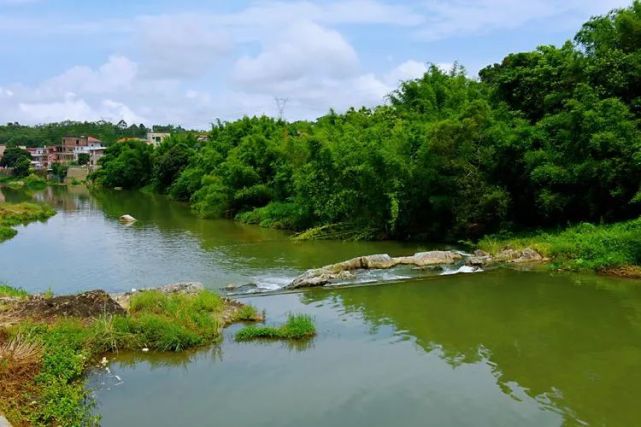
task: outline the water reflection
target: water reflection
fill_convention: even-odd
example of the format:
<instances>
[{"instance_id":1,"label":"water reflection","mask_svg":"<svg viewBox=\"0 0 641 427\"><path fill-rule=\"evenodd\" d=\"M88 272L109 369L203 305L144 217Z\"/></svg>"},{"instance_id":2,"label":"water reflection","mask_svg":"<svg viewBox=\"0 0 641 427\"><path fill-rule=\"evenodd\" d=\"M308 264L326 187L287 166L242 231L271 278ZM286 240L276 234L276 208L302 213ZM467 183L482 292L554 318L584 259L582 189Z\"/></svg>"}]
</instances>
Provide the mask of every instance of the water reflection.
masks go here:
<instances>
[{"instance_id":1,"label":"water reflection","mask_svg":"<svg viewBox=\"0 0 641 427\"><path fill-rule=\"evenodd\" d=\"M563 411L569 425L585 423L591 425L628 426L638 423L637 398L641 391L641 290L636 283L598 277L516 272L503 270L472 277L460 276L453 280L437 278L427 282L412 282L397 286L345 289L328 296L319 291L302 294L306 304L313 304L331 298L343 305L346 312L359 312L374 328L389 325L409 336L427 353L437 353L453 367L481 363L492 366L498 383L505 392L511 394L515 383L529 396Z\"/></svg>"}]
</instances>

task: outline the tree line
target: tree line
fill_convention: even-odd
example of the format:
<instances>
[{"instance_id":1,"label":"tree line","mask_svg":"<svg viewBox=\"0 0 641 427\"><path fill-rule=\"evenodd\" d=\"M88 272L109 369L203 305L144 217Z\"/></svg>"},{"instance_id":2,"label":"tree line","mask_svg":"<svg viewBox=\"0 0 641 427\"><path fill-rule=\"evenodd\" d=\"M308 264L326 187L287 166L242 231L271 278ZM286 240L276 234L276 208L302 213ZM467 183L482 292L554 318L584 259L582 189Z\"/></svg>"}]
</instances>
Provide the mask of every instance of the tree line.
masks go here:
<instances>
[{"instance_id":1,"label":"tree line","mask_svg":"<svg viewBox=\"0 0 641 427\"><path fill-rule=\"evenodd\" d=\"M169 125L160 126L156 125L149 128L142 124L133 124L129 125L122 119L118 124L105 121L87 122L68 121L31 126L23 125L16 122L12 122L0 126L0 145L6 145L10 147L24 146L29 147L40 147L60 144L63 137L68 136L93 136L109 145L121 138L146 138L148 131L179 133L185 131L182 127Z\"/></svg>"},{"instance_id":2,"label":"tree line","mask_svg":"<svg viewBox=\"0 0 641 427\"><path fill-rule=\"evenodd\" d=\"M207 141L198 141L192 133L175 134L155 150L134 141L110 146L94 179L103 186L133 188L148 185L178 200L189 201L195 212L204 217L227 217L268 226L297 230L313 229L319 237L425 239L475 238L490 232L531 227L553 227L581 221L609 222L638 217L641 213L641 2L637 0L630 6L588 20L573 39L560 47L542 46L533 51L508 55L503 61L481 70L479 79L471 79L458 64L446 72L432 65L421 78L403 82L389 97L389 103L375 108L350 109L342 115L332 111L316 120L290 123L265 117L245 117L237 121L214 123Z\"/></svg>"}]
</instances>

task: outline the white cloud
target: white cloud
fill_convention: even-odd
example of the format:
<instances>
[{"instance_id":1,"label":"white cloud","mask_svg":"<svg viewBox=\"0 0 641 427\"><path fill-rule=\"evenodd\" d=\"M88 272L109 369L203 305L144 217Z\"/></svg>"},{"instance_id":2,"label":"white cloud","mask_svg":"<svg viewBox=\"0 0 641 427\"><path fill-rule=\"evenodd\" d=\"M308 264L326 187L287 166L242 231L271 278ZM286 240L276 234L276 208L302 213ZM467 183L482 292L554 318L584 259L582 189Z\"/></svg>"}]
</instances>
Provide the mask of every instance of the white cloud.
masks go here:
<instances>
[{"instance_id":1,"label":"white cloud","mask_svg":"<svg viewBox=\"0 0 641 427\"><path fill-rule=\"evenodd\" d=\"M428 69L428 63L413 60L409 60L399 65L386 74L385 79L388 84L393 85L397 85L400 81L415 79L421 77Z\"/></svg>"},{"instance_id":2,"label":"white cloud","mask_svg":"<svg viewBox=\"0 0 641 427\"><path fill-rule=\"evenodd\" d=\"M145 122L146 120L136 114L128 107L121 103L110 100L98 101L95 105L91 105L84 99L80 98L75 94L70 92L65 95L62 100L47 102L18 102L18 109L21 114L21 121L25 121L31 123L41 123L70 120L77 121L91 121L104 120L117 122L123 119L129 123L136 123Z\"/></svg>"},{"instance_id":3,"label":"white cloud","mask_svg":"<svg viewBox=\"0 0 641 427\"><path fill-rule=\"evenodd\" d=\"M254 57L242 57L237 61L234 71L234 80L238 83L251 86L263 90L278 90L304 78L338 78L353 75L358 65L358 57L351 45L337 32L320 26L309 21L293 23L274 41L267 44L261 53Z\"/></svg>"},{"instance_id":4,"label":"white cloud","mask_svg":"<svg viewBox=\"0 0 641 427\"><path fill-rule=\"evenodd\" d=\"M106 63L102 65L96 70L86 66L74 66L63 73L44 82L41 86L42 93L48 93L57 94L70 91L82 93L93 93L97 94L110 93L119 90L125 90L130 88L138 72L138 65L124 56L111 56Z\"/></svg>"},{"instance_id":5,"label":"white cloud","mask_svg":"<svg viewBox=\"0 0 641 427\"><path fill-rule=\"evenodd\" d=\"M572 22L573 26L579 25L581 21L585 19L585 14L605 13L610 9L629 5L629 0L531 0L527 1L505 0L428 0L424 6L426 21L422 28L416 32L418 36L427 41L433 41L451 37L459 37L477 34L486 34L497 30L518 28L529 22L550 18L563 17L567 20L578 21Z\"/></svg>"},{"instance_id":6,"label":"white cloud","mask_svg":"<svg viewBox=\"0 0 641 427\"><path fill-rule=\"evenodd\" d=\"M207 73L208 69L217 59L231 50L233 46L232 38L228 32L213 27L207 18L189 14L171 16L164 15L143 17L139 21L139 32L141 56L144 73L152 77L167 78L179 78L199 76Z\"/></svg>"}]
</instances>

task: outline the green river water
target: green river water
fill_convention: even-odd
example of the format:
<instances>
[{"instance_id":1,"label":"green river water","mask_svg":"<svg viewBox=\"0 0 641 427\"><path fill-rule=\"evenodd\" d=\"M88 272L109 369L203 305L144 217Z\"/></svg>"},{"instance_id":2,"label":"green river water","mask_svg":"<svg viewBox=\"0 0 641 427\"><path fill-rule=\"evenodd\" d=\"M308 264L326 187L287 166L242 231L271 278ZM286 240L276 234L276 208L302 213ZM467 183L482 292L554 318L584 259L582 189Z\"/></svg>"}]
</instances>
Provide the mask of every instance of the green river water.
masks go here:
<instances>
[{"instance_id":1,"label":"green river water","mask_svg":"<svg viewBox=\"0 0 641 427\"><path fill-rule=\"evenodd\" d=\"M227 329L222 345L182 354L123 354L114 358L108 371L93 372L89 379L104 426L558 426L562 425L641 426L641 286L636 282L588 275L500 270L481 273L405 278L406 272L389 272L373 278L379 284L355 287L311 290L299 293L249 294L242 299L267 312L267 323L279 323L291 312L310 314L316 320L318 335L313 340L295 345L278 342L236 343L232 338L239 325ZM194 218L187 207L158 196L121 192L92 195L80 187L50 189L32 196L3 189L3 198L14 202L32 197L50 202L60 212L47 222L20 227L18 236L0 245L0 280L32 291L51 290L61 293L97 288L116 291L194 279L215 290L230 284L256 284L252 291L275 290L303 270L356 256L376 253L409 254L432 245L394 243L292 242L285 233L223 221L207 221ZM140 220L131 227L120 225L116 218L127 212Z\"/></svg>"}]
</instances>

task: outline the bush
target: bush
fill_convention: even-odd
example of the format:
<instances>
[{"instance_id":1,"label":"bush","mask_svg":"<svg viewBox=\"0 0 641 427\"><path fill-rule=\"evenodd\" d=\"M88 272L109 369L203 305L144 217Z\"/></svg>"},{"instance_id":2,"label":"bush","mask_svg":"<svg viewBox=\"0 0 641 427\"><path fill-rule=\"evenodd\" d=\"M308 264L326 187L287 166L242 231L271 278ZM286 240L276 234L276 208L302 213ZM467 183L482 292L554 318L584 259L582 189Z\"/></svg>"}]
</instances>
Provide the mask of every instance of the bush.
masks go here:
<instances>
[{"instance_id":1,"label":"bush","mask_svg":"<svg viewBox=\"0 0 641 427\"><path fill-rule=\"evenodd\" d=\"M236 219L247 224L256 224L264 227L293 230L299 230L304 228L307 224L307 219L301 207L294 203L276 202L272 202L263 207L254 209L250 211L241 213L236 216Z\"/></svg>"}]
</instances>

